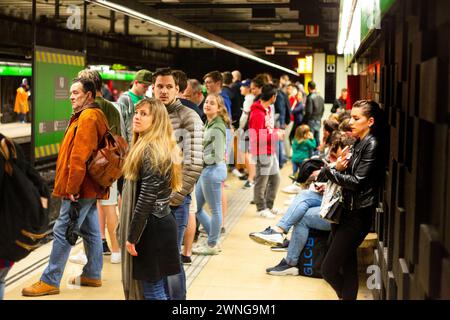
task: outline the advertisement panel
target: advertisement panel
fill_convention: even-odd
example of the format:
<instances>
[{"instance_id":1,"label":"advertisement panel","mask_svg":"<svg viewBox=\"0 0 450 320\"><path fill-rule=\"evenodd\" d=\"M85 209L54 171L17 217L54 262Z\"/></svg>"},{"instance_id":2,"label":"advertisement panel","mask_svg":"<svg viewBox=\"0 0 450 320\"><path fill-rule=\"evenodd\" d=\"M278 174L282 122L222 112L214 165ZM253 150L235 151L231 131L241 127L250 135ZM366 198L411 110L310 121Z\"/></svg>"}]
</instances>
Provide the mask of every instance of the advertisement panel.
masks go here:
<instances>
[{"instance_id":1,"label":"advertisement panel","mask_svg":"<svg viewBox=\"0 0 450 320\"><path fill-rule=\"evenodd\" d=\"M51 157L55 157L59 151L60 145L72 111L69 95L71 80L76 77L78 72L84 68L85 64L85 59L84 55L78 52L69 51L37 46L35 50L35 69L34 76L35 98L35 113L34 122L32 127L34 140L34 153L36 161Z\"/></svg>"}]
</instances>

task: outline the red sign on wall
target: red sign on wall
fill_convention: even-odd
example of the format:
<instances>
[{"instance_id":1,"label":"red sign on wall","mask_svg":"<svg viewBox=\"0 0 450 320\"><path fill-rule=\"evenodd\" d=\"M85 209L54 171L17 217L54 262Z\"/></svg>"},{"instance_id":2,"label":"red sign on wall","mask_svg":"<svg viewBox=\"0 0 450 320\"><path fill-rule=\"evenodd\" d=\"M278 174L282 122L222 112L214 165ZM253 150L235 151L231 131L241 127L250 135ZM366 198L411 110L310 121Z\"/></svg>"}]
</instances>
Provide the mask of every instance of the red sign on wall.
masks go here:
<instances>
[{"instance_id":1,"label":"red sign on wall","mask_svg":"<svg viewBox=\"0 0 450 320\"><path fill-rule=\"evenodd\" d=\"M319 25L305 25L305 33L306 37L318 37L319 35Z\"/></svg>"}]
</instances>

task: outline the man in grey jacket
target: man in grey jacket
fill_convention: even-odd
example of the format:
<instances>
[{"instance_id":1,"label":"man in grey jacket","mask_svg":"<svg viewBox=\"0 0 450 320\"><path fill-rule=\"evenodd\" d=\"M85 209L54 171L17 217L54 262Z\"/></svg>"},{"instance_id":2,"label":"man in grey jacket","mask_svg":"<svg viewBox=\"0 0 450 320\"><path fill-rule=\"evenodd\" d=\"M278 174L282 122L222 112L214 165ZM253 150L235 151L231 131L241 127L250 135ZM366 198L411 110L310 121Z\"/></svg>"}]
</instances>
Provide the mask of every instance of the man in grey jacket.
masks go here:
<instances>
[{"instance_id":1,"label":"man in grey jacket","mask_svg":"<svg viewBox=\"0 0 450 320\"><path fill-rule=\"evenodd\" d=\"M179 145L183 152L183 181L182 190L173 194L170 202L171 210L177 221L178 231L178 244L180 252L189 215L189 207L191 200L190 194L193 190L195 184L200 176L203 166L203 122L195 111L183 105L177 97L179 90L177 79L173 74L171 69L166 68L157 70L153 76L155 98L160 100L166 106L174 131L175 136ZM166 289L171 300L186 300L186 279L183 267L181 267L181 274L168 277Z\"/></svg>"}]
</instances>

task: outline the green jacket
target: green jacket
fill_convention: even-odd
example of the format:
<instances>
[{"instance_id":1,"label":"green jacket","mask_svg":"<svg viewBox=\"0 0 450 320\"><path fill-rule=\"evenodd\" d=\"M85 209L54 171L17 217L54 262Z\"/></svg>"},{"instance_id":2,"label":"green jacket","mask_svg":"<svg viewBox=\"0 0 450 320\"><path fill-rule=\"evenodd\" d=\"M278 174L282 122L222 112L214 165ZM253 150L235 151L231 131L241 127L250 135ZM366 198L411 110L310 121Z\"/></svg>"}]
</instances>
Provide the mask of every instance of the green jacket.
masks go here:
<instances>
[{"instance_id":1,"label":"green jacket","mask_svg":"<svg viewBox=\"0 0 450 320\"><path fill-rule=\"evenodd\" d=\"M114 134L121 135L120 113L118 111L111 102L110 102L106 100L102 97L96 97L94 101L98 104L105 115L107 119L108 123L110 129Z\"/></svg>"},{"instance_id":2,"label":"green jacket","mask_svg":"<svg viewBox=\"0 0 450 320\"><path fill-rule=\"evenodd\" d=\"M301 163L302 162L306 159L311 157L312 152L316 147L316 143L315 139L311 139L305 140L301 143L299 144L297 140L298 139L293 139L292 150L292 161L297 163Z\"/></svg>"},{"instance_id":3,"label":"green jacket","mask_svg":"<svg viewBox=\"0 0 450 320\"><path fill-rule=\"evenodd\" d=\"M204 129L204 138L203 142L204 158L204 165L210 165L222 162L224 161L226 142L226 127L222 117L218 116L210 122L206 122Z\"/></svg>"}]
</instances>

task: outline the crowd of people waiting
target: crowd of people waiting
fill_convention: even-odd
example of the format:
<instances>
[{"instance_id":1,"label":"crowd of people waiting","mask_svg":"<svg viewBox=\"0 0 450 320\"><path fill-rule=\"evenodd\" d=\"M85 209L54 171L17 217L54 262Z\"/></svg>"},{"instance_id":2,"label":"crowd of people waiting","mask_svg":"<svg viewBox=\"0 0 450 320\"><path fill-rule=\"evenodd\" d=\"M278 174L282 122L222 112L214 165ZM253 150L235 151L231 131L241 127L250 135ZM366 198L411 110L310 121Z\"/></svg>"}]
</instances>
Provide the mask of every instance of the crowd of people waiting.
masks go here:
<instances>
[{"instance_id":1,"label":"crowd of people waiting","mask_svg":"<svg viewBox=\"0 0 450 320\"><path fill-rule=\"evenodd\" d=\"M325 100L317 93L314 81L308 83L308 96L302 86L291 83L286 75L275 81L269 74L260 74L253 78L242 80L239 71L227 72L211 71L203 77L206 96L200 81L188 78L183 71L164 68L153 73L144 69L137 72L131 88L112 104L102 97L102 81L98 72L84 69L72 83L70 94L73 112L58 155L53 195L62 199L60 213L53 229L54 240L49 263L38 282L21 290L24 296L40 296L60 293L60 284L67 260L84 265L82 275L70 278L68 283L99 288L102 284L103 254L111 254L111 263L122 263L122 280L126 299L173 300L186 300L186 276L182 265L191 263L190 254L215 255L221 252L220 241L227 201L224 186L228 169L243 181L243 188L252 188L258 217L273 219L282 212L274 206L280 182L280 170L290 157L293 166L292 179L301 174L301 164L314 156L324 160L324 167L308 176L309 189L294 183L287 191L298 193L277 225L249 235L254 241L288 248L287 257L266 272L274 275L297 274L296 264L310 228L333 231L333 240L323 266L323 276L343 299L355 299L357 290L356 248L368 232L376 200L379 167L377 160L379 146L375 129L379 125L381 110L374 101L357 101L350 112L341 106L323 123L322 140L320 134ZM125 138L130 147L123 168L123 176L109 188L100 187L87 173L86 164L108 129ZM342 187L344 213L340 224L335 226L320 218L319 211L325 186L316 182L330 180ZM68 243L65 233L70 220L72 205L75 201L80 207L77 225L83 240L84 252L69 257L72 246ZM2 259L0 263L0 288L4 287L4 280L13 262ZM194 242L200 224L207 234L206 240ZM105 225L109 234L110 249L106 241ZM284 237L293 228L290 242ZM150 88L152 97L145 97ZM238 139L236 151L233 140ZM204 209L207 203L210 215ZM244 171L237 168L243 163Z\"/></svg>"}]
</instances>

